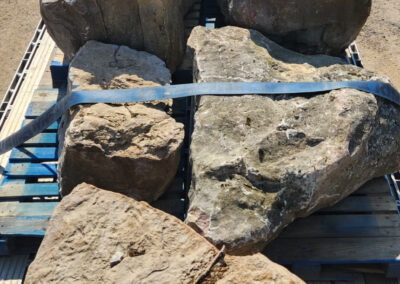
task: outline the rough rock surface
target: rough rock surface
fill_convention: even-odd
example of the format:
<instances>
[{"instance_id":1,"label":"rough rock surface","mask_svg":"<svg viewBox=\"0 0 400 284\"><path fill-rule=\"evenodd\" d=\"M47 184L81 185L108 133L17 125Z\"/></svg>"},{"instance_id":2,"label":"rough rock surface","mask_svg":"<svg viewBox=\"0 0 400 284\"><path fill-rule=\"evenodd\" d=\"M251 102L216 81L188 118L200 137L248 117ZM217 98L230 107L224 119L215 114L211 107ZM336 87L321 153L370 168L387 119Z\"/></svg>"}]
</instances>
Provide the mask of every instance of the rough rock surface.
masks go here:
<instances>
[{"instance_id":1,"label":"rough rock surface","mask_svg":"<svg viewBox=\"0 0 400 284\"><path fill-rule=\"evenodd\" d=\"M372 178L400 169L400 113L398 107L373 95L352 89L343 89L311 96L263 96L253 95L229 97L205 96L201 98L195 117L194 132L192 136L191 155L193 166L192 185L189 193L190 205L186 222L216 245L226 244L229 252L236 254L243 254L260 250L286 226L296 218L306 216L321 208L335 204ZM340 65L341 59L324 55L316 56L306 56L284 49L255 31L232 27L213 30L197 27L193 31L188 43L194 55L194 73L196 82L229 81L259 81L282 82L293 81L388 80L363 69L349 65Z\"/></svg>"},{"instance_id":2,"label":"rough rock surface","mask_svg":"<svg viewBox=\"0 0 400 284\"><path fill-rule=\"evenodd\" d=\"M153 201L163 194L174 177L179 164L180 152L184 134L183 125L178 123L164 111L170 105L171 101L160 101L146 104L132 104L116 105L98 104L75 107L63 118L59 132L59 151L60 155L58 169L60 186L62 195L68 194L74 187L82 182L88 182L97 186L103 187L129 195L139 200ZM104 44L94 41L88 41L71 63L69 75L69 90L86 90L132 88L137 88L164 85L170 83L170 73L161 60L150 54L133 50L127 47Z\"/></svg>"},{"instance_id":3,"label":"rough rock surface","mask_svg":"<svg viewBox=\"0 0 400 284\"><path fill-rule=\"evenodd\" d=\"M201 284L258 284L299 284L304 282L285 268L271 261L263 255L258 253L253 255L245 256L239 256L225 255L224 259L216 264L208 275Z\"/></svg>"},{"instance_id":4,"label":"rough rock surface","mask_svg":"<svg viewBox=\"0 0 400 284\"><path fill-rule=\"evenodd\" d=\"M103 190L87 184L80 184L71 194L64 198L54 212L44 239L34 261L30 266L24 283L305 283L284 268L272 262L260 254L242 257L225 256L226 265L223 265L223 256L219 259L219 263L212 265L219 253L215 247L178 219L151 207L146 202L139 202L120 194ZM211 272L206 278L207 272L211 266ZM195 282L201 278L203 281Z\"/></svg>"},{"instance_id":5,"label":"rough rock surface","mask_svg":"<svg viewBox=\"0 0 400 284\"><path fill-rule=\"evenodd\" d=\"M77 0L73 1L63 0L40 0L40 6L41 14L49 33L68 58L72 58L81 46L88 40L98 40L102 42L128 46L135 49L144 50L156 55L166 62L167 66L173 71L182 59L185 50L183 17L195 0Z\"/></svg>"},{"instance_id":6,"label":"rough rock surface","mask_svg":"<svg viewBox=\"0 0 400 284\"><path fill-rule=\"evenodd\" d=\"M218 1L228 23L241 27L255 29L279 43L289 48L305 53L323 53L336 55L344 50L355 39L368 18L371 8L371 0L296 0L292 1L270 0L218 0Z\"/></svg>"}]
</instances>

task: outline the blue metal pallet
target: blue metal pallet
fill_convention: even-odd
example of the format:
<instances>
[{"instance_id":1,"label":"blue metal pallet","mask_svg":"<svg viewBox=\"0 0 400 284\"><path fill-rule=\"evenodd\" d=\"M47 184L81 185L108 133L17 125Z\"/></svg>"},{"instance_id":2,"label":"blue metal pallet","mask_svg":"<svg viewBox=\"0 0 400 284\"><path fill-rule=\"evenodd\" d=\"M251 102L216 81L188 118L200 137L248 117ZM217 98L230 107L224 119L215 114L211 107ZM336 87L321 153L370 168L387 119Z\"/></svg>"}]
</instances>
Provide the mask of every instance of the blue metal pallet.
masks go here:
<instances>
[{"instance_id":1,"label":"blue metal pallet","mask_svg":"<svg viewBox=\"0 0 400 284\"><path fill-rule=\"evenodd\" d=\"M58 204L60 199L57 181L57 161L58 157L57 148L58 144L57 137L58 122L51 125L44 131L20 146L12 150L9 160L4 172L4 177L0 185L0 255L15 253L32 253L36 251L44 234L53 211ZM65 94L65 88L41 89L36 90L25 115L24 125L39 116ZM63 66L59 64L51 70L57 70L57 66Z\"/></svg>"}]
</instances>

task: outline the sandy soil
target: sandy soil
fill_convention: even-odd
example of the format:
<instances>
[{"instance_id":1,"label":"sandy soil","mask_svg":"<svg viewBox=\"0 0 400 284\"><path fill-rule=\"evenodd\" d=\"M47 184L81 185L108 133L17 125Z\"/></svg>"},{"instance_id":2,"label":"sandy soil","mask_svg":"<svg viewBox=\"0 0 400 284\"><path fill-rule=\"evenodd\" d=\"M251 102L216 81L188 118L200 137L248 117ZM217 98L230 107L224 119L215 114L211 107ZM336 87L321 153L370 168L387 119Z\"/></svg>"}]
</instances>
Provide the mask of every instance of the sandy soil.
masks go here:
<instances>
[{"instance_id":1,"label":"sandy soil","mask_svg":"<svg viewBox=\"0 0 400 284\"><path fill-rule=\"evenodd\" d=\"M31 39L38 23L40 19L39 6L39 0L0 0L0 99L2 99L18 66L27 46Z\"/></svg>"},{"instance_id":2,"label":"sandy soil","mask_svg":"<svg viewBox=\"0 0 400 284\"><path fill-rule=\"evenodd\" d=\"M362 60L365 67L366 68L377 72L389 76L397 89L400 90L400 0L372 0L373 5L371 14L365 26L356 41L360 51Z\"/></svg>"}]
</instances>

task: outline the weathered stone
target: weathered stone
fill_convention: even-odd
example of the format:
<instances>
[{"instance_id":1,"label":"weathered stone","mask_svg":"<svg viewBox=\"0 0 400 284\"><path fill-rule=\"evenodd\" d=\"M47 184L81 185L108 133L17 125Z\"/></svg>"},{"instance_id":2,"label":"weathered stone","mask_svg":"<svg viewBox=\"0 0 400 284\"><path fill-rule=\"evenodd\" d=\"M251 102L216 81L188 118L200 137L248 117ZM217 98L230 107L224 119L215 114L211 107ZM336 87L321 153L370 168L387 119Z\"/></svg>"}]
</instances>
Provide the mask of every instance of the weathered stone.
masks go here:
<instances>
[{"instance_id":1,"label":"weathered stone","mask_svg":"<svg viewBox=\"0 0 400 284\"><path fill-rule=\"evenodd\" d=\"M49 33L68 58L72 58L81 46L88 40L98 40L103 42L124 45L140 50L144 50L156 55L167 63L168 67L173 70L178 66L183 56L185 48L184 35L183 16L196 0L77 0L73 1L61 0L40 0L40 6L41 14Z\"/></svg>"},{"instance_id":2,"label":"weathered stone","mask_svg":"<svg viewBox=\"0 0 400 284\"><path fill-rule=\"evenodd\" d=\"M183 140L184 132L182 123L178 123L164 111L172 103L168 100L144 104L136 104L112 105L102 104L86 105L73 108L68 114L63 117L59 133L59 150L60 154L58 168L61 194L66 195L77 185L83 182L87 182L129 195L139 200L153 201L163 194L174 177L178 167L180 156L180 150ZM71 63L69 74L69 91L106 89L137 88L164 85L170 83L170 73L161 60L150 54L133 50L127 47L104 44L94 41L88 41Z\"/></svg>"},{"instance_id":3,"label":"weathered stone","mask_svg":"<svg viewBox=\"0 0 400 284\"><path fill-rule=\"evenodd\" d=\"M263 255L258 253L250 256L236 256L226 255L223 260L215 265L208 276L201 284L255 284L259 283L266 284L299 284L304 282L285 268L271 261Z\"/></svg>"},{"instance_id":4,"label":"weathered stone","mask_svg":"<svg viewBox=\"0 0 400 284\"><path fill-rule=\"evenodd\" d=\"M369 16L371 8L371 0L296 0L292 1L270 0L218 0L222 11L226 19L230 24L239 26L245 28L255 29L277 42L289 48L305 53L323 53L336 55L343 51L357 36Z\"/></svg>"},{"instance_id":5,"label":"weathered stone","mask_svg":"<svg viewBox=\"0 0 400 284\"><path fill-rule=\"evenodd\" d=\"M87 184L80 184L71 194L64 198L54 212L45 236L35 259L30 266L24 283L305 283L284 268L272 262L260 254L246 257L221 256L215 247L178 219L151 207L146 202L140 202L117 193L103 190ZM212 268L209 277L206 273Z\"/></svg>"},{"instance_id":6,"label":"weathered stone","mask_svg":"<svg viewBox=\"0 0 400 284\"><path fill-rule=\"evenodd\" d=\"M186 222L216 245L226 244L229 252L239 254L259 251L285 227L296 218L306 216L321 208L335 204L372 178L396 171L400 168L400 113L398 107L371 94L351 89L342 89L322 94L298 96L265 96L253 95L229 97L217 96L205 96L201 98L195 116L194 132L192 136L191 155L193 166L192 185L189 193L190 205ZM229 81L258 81L273 82L306 81L387 80L366 70L350 65L341 65L341 59L324 55L306 56L284 49L255 31L232 27L213 30L197 27L193 31L188 43L194 55L194 74L196 82Z\"/></svg>"}]
</instances>

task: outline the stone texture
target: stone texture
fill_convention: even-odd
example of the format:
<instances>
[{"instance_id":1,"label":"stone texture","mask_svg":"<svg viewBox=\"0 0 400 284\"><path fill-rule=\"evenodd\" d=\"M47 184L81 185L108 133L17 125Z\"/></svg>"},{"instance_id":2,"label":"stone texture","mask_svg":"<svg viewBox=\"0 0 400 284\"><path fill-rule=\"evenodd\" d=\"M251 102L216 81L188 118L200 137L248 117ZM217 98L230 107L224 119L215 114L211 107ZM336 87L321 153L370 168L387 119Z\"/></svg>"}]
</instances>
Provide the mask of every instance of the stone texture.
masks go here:
<instances>
[{"instance_id":1,"label":"stone texture","mask_svg":"<svg viewBox=\"0 0 400 284\"><path fill-rule=\"evenodd\" d=\"M178 123L165 112L171 104L171 100L140 104L132 104L117 105L97 104L74 107L68 114L64 115L59 132L59 151L60 155L58 169L61 194L66 195L77 185L82 182L86 182L126 194L139 200L154 201L163 194L174 177L178 167L180 156L180 148L183 142L184 132L183 125ZM69 75L69 91L78 90L87 90L133 88L138 88L164 85L170 83L170 73L161 60L150 54L133 50L127 47L104 44L94 41L88 41L71 63Z\"/></svg>"},{"instance_id":2,"label":"stone texture","mask_svg":"<svg viewBox=\"0 0 400 284\"><path fill-rule=\"evenodd\" d=\"M216 245L226 244L229 252L235 254L245 254L260 250L286 226L296 218L306 216L321 208L332 205L349 195L369 179L393 172L400 168L400 115L398 107L373 95L352 89L343 89L310 96L265 96L253 95L229 97L217 96L203 96L198 104L191 147L191 157L193 166L192 185L189 193L190 205L186 222ZM301 81L388 80L356 66L337 64L342 63L341 59L324 55L308 56L286 50L255 31L232 27L210 30L197 26L193 31L188 43L194 57L194 77L196 82L231 81L255 81L278 82Z\"/></svg>"},{"instance_id":3,"label":"stone texture","mask_svg":"<svg viewBox=\"0 0 400 284\"><path fill-rule=\"evenodd\" d=\"M102 42L128 46L135 49L148 51L165 61L168 67L173 70L179 65L185 49L183 17L195 0L78 0L71 1L65 0L40 0L40 6L41 14L49 33L68 58L73 58L77 51L87 40L98 40Z\"/></svg>"},{"instance_id":4,"label":"stone texture","mask_svg":"<svg viewBox=\"0 0 400 284\"><path fill-rule=\"evenodd\" d=\"M220 284L255 284L259 283L266 284L299 284L304 282L285 268L271 261L263 255L258 253L253 255L243 256L238 256L226 255L223 260L216 264L211 271L207 278L205 278L202 284L211 284L215 283Z\"/></svg>"},{"instance_id":5,"label":"stone texture","mask_svg":"<svg viewBox=\"0 0 400 284\"><path fill-rule=\"evenodd\" d=\"M221 256L213 266L213 262L220 253L215 247L178 219L151 207L146 202L140 202L117 193L103 190L87 184L80 184L71 194L64 198L54 212L45 236L35 259L30 266L24 283L195 283L305 283L284 268L272 262L260 254L245 257ZM212 272L207 276L210 266Z\"/></svg>"},{"instance_id":6,"label":"stone texture","mask_svg":"<svg viewBox=\"0 0 400 284\"><path fill-rule=\"evenodd\" d=\"M371 8L371 0L294 0L290 1L272 0L218 0L218 1L228 23L241 27L255 29L279 43L289 48L305 53L323 53L336 55L343 51L357 36L369 16Z\"/></svg>"}]
</instances>

